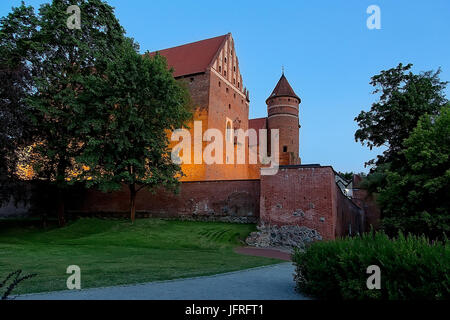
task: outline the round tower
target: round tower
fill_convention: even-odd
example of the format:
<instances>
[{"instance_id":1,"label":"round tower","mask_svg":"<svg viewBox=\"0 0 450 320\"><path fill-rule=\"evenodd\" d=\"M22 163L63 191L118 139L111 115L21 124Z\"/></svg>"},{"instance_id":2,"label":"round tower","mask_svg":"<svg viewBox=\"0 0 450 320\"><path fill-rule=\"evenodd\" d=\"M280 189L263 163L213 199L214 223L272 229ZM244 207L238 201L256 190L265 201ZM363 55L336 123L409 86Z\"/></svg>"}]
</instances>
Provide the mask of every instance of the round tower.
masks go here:
<instances>
[{"instance_id":1,"label":"round tower","mask_svg":"<svg viewBox=\"0 0 450 320\"><path fill-rule=\"evenodd\" d=\"M299 104L301 103L301 99L296 95L283 73L275 88L270 96L266 101L268 109L268 130L279 129L279 165L289 165L300 164L301 162L299 155Z\"/></svg>"}]
</instances>

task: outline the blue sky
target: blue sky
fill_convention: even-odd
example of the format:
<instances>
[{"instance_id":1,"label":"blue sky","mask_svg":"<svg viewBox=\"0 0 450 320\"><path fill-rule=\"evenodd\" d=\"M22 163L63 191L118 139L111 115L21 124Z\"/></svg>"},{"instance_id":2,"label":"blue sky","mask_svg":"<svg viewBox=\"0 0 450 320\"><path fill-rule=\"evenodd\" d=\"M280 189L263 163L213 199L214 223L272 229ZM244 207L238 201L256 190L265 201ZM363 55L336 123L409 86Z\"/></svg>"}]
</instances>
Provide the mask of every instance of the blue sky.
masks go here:
<instances>
[{"instance_id":1,"label":"blue sky","mask_svg":"<svg viewBox=\"0 0 450 320\"><path fill-rule=\"evenodd\" d=\"M376 99L369 84L370 78L381 70L396 66L399 62L414 63L414 72L442 68L441 79L450 81L450 0L421 1L389 0L269 1L188 1L108 0L116 9L116 14L129 35L139 43L142 51L161 49L220 35L232 32L245 86L251 91L250 118L266 116L265 100L273 89L281 74L281 66L285 65L285 74L295 91L302 99L300 111L300 153L303 163L318 163L331 166L340 171L365 171L364 162L375 157L380 150L370 150L354 141L354 133L357 128L354 119L361 110L368 110ZM366 27L367 7L373 4L381 8L381 30L370 30ZM20 0L2 0L0 4L0 16L7 15L11 6L20 4ZM34 0L25 2L35 6L48 1Z\"/></svg>"}]
</instances>

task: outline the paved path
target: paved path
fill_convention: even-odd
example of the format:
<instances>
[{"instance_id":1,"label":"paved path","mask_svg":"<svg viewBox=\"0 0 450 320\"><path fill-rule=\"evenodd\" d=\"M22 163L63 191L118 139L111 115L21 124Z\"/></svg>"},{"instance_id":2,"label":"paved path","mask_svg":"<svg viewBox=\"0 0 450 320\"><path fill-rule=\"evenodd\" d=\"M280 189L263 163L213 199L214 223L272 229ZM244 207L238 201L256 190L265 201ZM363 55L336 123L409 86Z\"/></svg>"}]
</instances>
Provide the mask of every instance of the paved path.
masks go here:
<instances>
[{"instance_id":1,"label":"paved path","mask_svg":"<svg viewBox=\"0 0 450 320\"><path fill-rule=\"evenodd\" d=\"M293 279L294 267L291 263L282 263L275 265L256 268L235 272L210 276L142 284L91 289L76 291L66 291L18 296L17 300L109 300L113 299L128 300L218 300L222 299L229 300L291 300L308 299L294 291L294 283Z\"/></svg>"}]
</instances>

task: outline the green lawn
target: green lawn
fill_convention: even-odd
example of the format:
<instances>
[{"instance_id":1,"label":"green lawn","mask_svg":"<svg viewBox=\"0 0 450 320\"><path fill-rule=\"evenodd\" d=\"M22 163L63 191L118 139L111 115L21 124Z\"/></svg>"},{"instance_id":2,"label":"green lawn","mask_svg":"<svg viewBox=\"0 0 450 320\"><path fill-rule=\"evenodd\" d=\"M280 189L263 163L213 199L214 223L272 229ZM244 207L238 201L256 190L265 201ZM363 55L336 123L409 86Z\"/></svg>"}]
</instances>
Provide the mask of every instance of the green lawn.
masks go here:
<instances>
[{"instance_id":1,"label":"green lawn","mask_svg":"<svg viewBox=\"0 0 450 320\"><path fill-rule=\"evenodd\" d=\"M207 222L166 221L157 219L137 220L134 225L127 221L88 219L81 219L69 224L64 228L52 228L44 229L31 226L18 226L0 220L0 282L9 272L21 269L26 273L37 273L37 276L20 284L13 294L52 291L66 289L66 268L70 265L78 265L81 269L81 282L82 288L128 284L214 274L276 263L280 260L240 255L233 252L234 247L241 245L240 241L255 229L254 225Z\"/></svg>"}]
</instances>

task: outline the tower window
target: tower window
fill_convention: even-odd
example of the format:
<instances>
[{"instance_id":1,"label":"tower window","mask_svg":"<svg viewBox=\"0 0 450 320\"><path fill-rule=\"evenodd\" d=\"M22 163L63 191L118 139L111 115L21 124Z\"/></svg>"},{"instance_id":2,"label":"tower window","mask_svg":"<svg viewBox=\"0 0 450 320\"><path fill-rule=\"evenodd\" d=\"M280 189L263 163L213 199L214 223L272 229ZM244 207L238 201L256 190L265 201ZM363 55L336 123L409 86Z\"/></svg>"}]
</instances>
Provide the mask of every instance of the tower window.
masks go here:
<instances>
[{"instance_id":1,"label":"tower window","mask_svg":"<svg viewBox=\"0 0 450 320\"><path fill-rule=\"evenodd\" d=\"M222 69L221 71L221 66L219 66L219 73L221 73Z\"/></svg>"},{"instance_id":2,"label":"tower window","mask_svg":"<svg viewBox=\"0 0 450 320\"><path fill-rule=\"evenodd\" d=\"M231 109L231 104L229 104L229 109Z\"/></svg>"},{"instance_id":3,"label":"tower window","mask_svg":"<svg viewBox=\"0 0 450 320\"><path fill-rule=\"evenodd\" d=\"M224 75L226 78L227 74L226 70L224 70L224 71Z\"/></svg>"},{"instance_id":4,"label":"tower window","mask_svg":"<svg viewBox=\"0 0 450 320\"><path fill-rule=\"evenodd\" d=\"M218 84L220 88L221 86L221 82L219 80Z\"/></svg>"},{"instance_id":5,"label":"tower window","mask_svg":"<svg viewBox=\"0 0 450 320\"><path fill-rule=\"evenodd\" d=\"M287 148L288 150L287 146L283 146L283 152L287 152Z\"/></svg>"},{"instance_id":6,"label":"tower window","mask_svg":"<svg viewBox=\"0 0 450 320\"><path fill-rule=\"evenodd\" d=\"M225 56L224 61L226 64L227 62L227 58Z\"/></svg>"},{"instance_id":7,"label":"tower window","mask_svg":"<svg viewBox=\"0 0 450 320\"><path fill-rule=\"evenodd\" d=\"M227 89L229 88L226 88L226 92L227 94L229 90Z\"/></svg>"}]
</instances>

